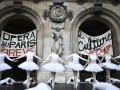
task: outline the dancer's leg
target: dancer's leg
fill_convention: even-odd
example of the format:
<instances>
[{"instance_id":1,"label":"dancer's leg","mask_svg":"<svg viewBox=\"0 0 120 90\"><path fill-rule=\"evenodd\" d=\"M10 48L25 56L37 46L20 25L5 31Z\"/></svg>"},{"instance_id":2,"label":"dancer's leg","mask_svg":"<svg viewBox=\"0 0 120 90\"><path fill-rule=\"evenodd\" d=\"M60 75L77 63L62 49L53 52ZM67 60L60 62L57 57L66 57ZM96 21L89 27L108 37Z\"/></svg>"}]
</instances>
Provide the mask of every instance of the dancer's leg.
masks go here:
<instances>
[{"instance_id":1,"label":"dancer's leg","mask_svg":"<svg viewBox=\"0 0 120 90\"><path fill-rule=\"evenodd\" d=\"M27 75L27 88L29 88L30 84L30 71L26 71Z\"/></svg>"},{"instance_id":2,"label":"dancer's leg","mask_svg":"<svg viewBox=\"0 0 120 90\"><path fill-rule=\"evenodd\" d=\"M56 72L51 72L52 74L52 89L54 89L55 83L55 78Z\"/></svg>"},{"instance_id":3,"label":"dancer's leg","mask_svg":"<svg viewBox=\"0 0 120 90\"><path fill-rule=\"evenodd\" d=\"M2 76L2 71L0 71L0 81Z\"/></svg>"},{"instance_id":4,"label":"dancer's leg","mask_svg":"<svg viewBox=\"0 0 120 90\"><path fill-rule=\"evenodd\" d=\"M106 68L107 75L106 79L107 77L107 82L110 83L111 83L110 78L111 78L110 75L110 69Z\"/></svg>"},{"instance_id":5,"label":"dancer's leg","mask_svg":"<svg viewBox=\"0 0 120 90\"><path fill-rule=\"evenodd\" d=\"M73 69L74 79L74 87L76 90L78 85L77 80L77 71L74 71Z\"/></svg>"},{"instance_id":6,"label":"dancer's leg","mask_svg":"<svg viewBox=\"0 0 120 90\"><path fill-rule=\"evenodd\" d=\"M97 83L96 82L96 72L92 72L93 76L93 84Z\"/></svg>"}]
</instances>

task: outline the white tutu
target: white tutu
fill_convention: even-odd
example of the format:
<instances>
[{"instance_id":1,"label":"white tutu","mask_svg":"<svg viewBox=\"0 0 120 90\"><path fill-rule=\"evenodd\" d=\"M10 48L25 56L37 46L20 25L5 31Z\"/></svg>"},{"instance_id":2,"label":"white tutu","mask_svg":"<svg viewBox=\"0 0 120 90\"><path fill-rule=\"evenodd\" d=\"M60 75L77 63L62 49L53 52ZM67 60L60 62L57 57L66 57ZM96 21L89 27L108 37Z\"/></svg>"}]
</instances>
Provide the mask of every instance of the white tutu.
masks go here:
<instances>
[{"instance_id":1,"label":"white tutu","mask_svg":"<svg viewBox=\"0 0 120 90\"><path fill-rule=\"evenodd\" d=\"M24 70L31 71L40 69L39 68L39 66L35 63L32 61L26 61L22 63L21 63L18 67Z\"/></svg>"},{"instance_id":2,"label":"white tutu","mask_svg":"<svg viewBox=\"0 0 120 90\"><path fill-rule=\"evenodd\" d=\"M64 66L56 62L50 62L52 63L48 63L44 65L43 64L43 68L49 71L54 72L61 72L65 70L65 68L63 67Z\"/></svg>"},{"instance_id":3,"label":"white tutu","mask_svg":"<svg viewBox=\"0 0 120 90\"><path fill-rule=\"evenodd\" d=\"M0 71L3 71L13 68L7 64L3 62L4 63L0 63Z\"/></svg>"},{"instance_id":4,"label":"white tutu","mask_svg":"<svg viewBox=\"0 0 120 90\"><path fill-rule=\"evenodd\" d=\"M116 69L116 70L120 71L120 65L118 65Z\"/></svg>"},{"instance_id":5,"label":"white tutu","mask_svg":"<svg viewBox=\"0 0 120 90\"><path fill-rule=\"evenodd\" d=\"M97 64L95 63L91 63L89 64L88 65L85 69L85 71L92 72L100 72L104 70Z\"/></svg>"},{"instance_id":6,"label":"white tutu","mask_svg":"<svg viewBox=\"0 0 120 90\"><path fill-rule=\"evenodd\" d=\"M37 86L32 88L26 89L24 90L52 90L47 84L43 83L39 83Z\"/></svg>"},{"instance_id":7,"label":"white tutu","mask_svg":"<svg viewBox=\"0 0 120 90\"><path fill-rule=\"evenodd\" d=\"M105 68L113 69L117 70L115 69L119 66L110 62L106 62L101 64L104 66L105 66Z\"/></svg>"},{"instance_id":8,"label":"white tutu","mask_svg":"<svg viewBox=\"0 0 120 90\"><path fill-rule=\"evenodd\" d=\"M119 88L109 83L99 82L93 85L93 89L91 90L120 90Z\"/></svg>"},{"instance_id":9,"label":"white tutu","mask_svg":"<svg viewBox=\"0 0 120 90\"><path fill-rule=\"evenodd\" d=\"M66 67L72 69L76 71L82 71L84 69L82 65L78 63L75 64L75 63L70 62L70 64L69 62L67 66L66 64Z\"/></svg>"}]
</instances>

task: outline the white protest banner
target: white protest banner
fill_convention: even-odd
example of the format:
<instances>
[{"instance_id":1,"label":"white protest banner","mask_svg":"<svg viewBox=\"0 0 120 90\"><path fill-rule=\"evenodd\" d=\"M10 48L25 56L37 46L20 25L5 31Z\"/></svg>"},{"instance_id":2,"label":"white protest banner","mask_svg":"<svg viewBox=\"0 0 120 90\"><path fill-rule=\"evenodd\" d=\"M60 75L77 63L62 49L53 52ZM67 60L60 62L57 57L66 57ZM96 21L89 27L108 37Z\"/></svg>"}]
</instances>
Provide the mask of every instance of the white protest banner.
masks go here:
<instances>
[{"instance_id":1,"label":"white protest banner","mask_svg":"<svg viewBox=\"0 0 120 90\"><path fill-rule=\"evenodd\" d=\"M28 51L32 51L32 52L36 53L36 30L35 30L22 34L13 34L3 31L1 33L1 44L2 44L4 48L4 52L10 56L11 57L18 57L28 52Z\"/></svg>"},{"instance_id":2,"label":"white protest banner","mask_svg":"<svg viewBox=\"0 0 120 90\"><path fill-rule=\"evenodd\" d=\"M95 53L99 56L100 56L104 54L104 49L107 48L109 54L112 55L113 55L112 41L111 34L111 30L110 30L103 34L99 36L91 36L84 33L83 31L79 30L78 37L79 50L79 54L81 54L88 55L90 51L90 50L94 50Z\"/></svg>"}]
</instances>

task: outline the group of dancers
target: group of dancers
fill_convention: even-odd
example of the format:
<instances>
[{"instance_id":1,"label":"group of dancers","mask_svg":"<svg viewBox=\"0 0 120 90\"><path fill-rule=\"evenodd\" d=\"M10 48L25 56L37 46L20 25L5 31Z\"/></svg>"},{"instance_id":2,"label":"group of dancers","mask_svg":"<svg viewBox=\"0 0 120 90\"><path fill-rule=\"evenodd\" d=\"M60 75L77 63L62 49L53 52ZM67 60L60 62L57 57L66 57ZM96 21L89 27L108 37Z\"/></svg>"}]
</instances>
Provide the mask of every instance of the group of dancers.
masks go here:
<instances>
[{"instance_id":1,"label":"group of dancers","mask_svg":"<svg viewBox=\"0 0 120 90\"><path fill-rule=\"evenodd\" d=\"M119 58L120 58L120 56L114 57L113 59L112 55L108 54L108 49L106 49L104 50L104 54L105 55L101 56L101 61L99 58L94 51L95 50L91 50L89 54L88 55L88 59L85 59L78 55L77 52L76 48L73 49L73 54L70 55L65 57L60 58L58 54L57 55L56 50L55 48L51 48L51 52L52 52L44 61L39 57L32 52L30 52L30 51L23 55L15 59L10 59L8 55L3 52L5 50L2 48L0 48L0 80L1 78L2 71L4 71L8 69L11 69L12 67L8 65L8 64L4 62L4 59L5 57L9 60L13 62L18 62L20 58L26 57L27 58L25 62L21 63L18 67L24 70L26 70L27 78L27 82L26 84L29 89L30 83L30 75L31 71L40 69L39 68L39 66L35 63L33 61L33 57L35 57L42 62L41 64L41 68L43 68L51 72L52 78L52 88L54 88L55 84L55 76L57 72L63 72L65 69L65 67L72 69L74 77L74 87L76 90L78 85L77 78L78 78L77 75L78 72L84 70L90 72L92 72L93 78L93 82L95 85L96 81L96 73L99 72L103 71L103 68L105 68L107 73L106 81L109 83L111 83L110 71L111 69L116 70L120 70L120 65L115 64L111 62L113 60L118 63L120 63L115 60ZM82 60L86 62L87 63L83 66L82 64L80 64L79 60ZM72 62L68 62L68 63L65 61L71 60L72 58ZM105 61L103 64L102 62L104 58L105 60ZM59 61L63 63L64 64L59 63ZM100 63L97 63L97 59L98 61ZM50 61L49 63L47 62ZM66 60L67 59L69 60Z\"/></svg>"}]
</instances>

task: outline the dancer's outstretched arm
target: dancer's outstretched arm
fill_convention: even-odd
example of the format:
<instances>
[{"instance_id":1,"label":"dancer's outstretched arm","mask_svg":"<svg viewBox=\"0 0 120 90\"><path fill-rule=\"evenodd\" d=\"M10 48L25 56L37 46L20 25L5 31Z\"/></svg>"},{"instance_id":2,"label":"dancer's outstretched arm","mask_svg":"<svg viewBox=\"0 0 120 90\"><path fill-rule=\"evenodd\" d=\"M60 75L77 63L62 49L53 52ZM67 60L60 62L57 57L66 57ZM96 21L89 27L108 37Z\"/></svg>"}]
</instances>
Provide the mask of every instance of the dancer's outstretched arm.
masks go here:
<instances>
[{"instance_id":1,"label":"dancer's outstretched arm","mask_svg":"<svg viewBox=\"0 0 120 90\"><path fill-rule=\"evenodd\" d=\"M6 53L5 56L9 61L15 62L17 62L12 59L10 58L9 57Z\"/></svg>"},{"instance_id":2,"label":"dancer's outstretched arm","mask_svg":"<svg viewBox=\"0 0 120 90\"><path fill-rule=\"evenodd\" d=\"M73 54L70 55L62 58L64 59L69 58L73 56Z\"/></svg>"},{"instance_id":3,"label":"dancer's outstretched arm","mask_svg":"<svg viewBox=\"0 0 120 90\"><path fill-rule=\"evenodd\" d=\"M42 61L42 59L36 55L34 54L35 57L40 61Z\"/></svg>"},{"instance_id":4,"label":"dancer's outstretched arm","mask_svg":"<svg viewBox=\"0 0 120 90\"><path fill-rule=\"evenodd\" d=\"M22 58L26 56L26 54L22 55L19 57L15 59L18 59Z\"/></svg>"},{"instance_id":5,"label":"dancer's outstretched arm","mask_svg":"<svg viewBox=\"0 0 120 90\"><path fill-rule=\"evenodd\" d=\"M59 56L59 59L62 63L66 64L65 63Z\"/></svg>"},{"instance_id":6,"label":"dancer's outstretched arm","mask_svg":"<svg viewBox=\"0 0 120 90\"><path fill-rule=\"evenodd\" d=\"M113 58L116 59L120 58L120 55L119 55L115 57Z\"/></svg>"},{"instance_id":7,"label":"dancer's outstretched arm","mask_svg":"<svg viewBox=\"0 0 120 90\"><path fill-rule=\"evenodd\" d=\"M116 63L120 64L120 62L116 61L111 55L111 60L115 61Z\"/></svg>"},{"instance_id":8,"label":"dancer's outstretched arm","mask_svg":"<svg viewBox=\"0 0 120 90\"><path fill-rule=\"evenodd\" d=\"M106 57L103 55L101 61L100 59L101 63L104 59Z\"/></svg>"},{"instance_id":9,"label":"dancer's outstretched arm","mask_svg":"<svg viewBox=\"0 0 120 90\"><path fill-rule=\"evenodd\" d=\"M79 56L80 59L84 61L89 61L85 59Z\"/></svg>"},{"instance_id":10,"label":"dancer's outstretched arm","mask_svg":"<svg viewBox=\"0 0 120 90\"><path fill-rule=\"evenodd\" d=\"M50 54L46 59L42 64L42 65L46 63L50 58Z\"/></svg>"}]
</instances>

